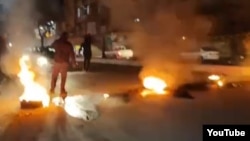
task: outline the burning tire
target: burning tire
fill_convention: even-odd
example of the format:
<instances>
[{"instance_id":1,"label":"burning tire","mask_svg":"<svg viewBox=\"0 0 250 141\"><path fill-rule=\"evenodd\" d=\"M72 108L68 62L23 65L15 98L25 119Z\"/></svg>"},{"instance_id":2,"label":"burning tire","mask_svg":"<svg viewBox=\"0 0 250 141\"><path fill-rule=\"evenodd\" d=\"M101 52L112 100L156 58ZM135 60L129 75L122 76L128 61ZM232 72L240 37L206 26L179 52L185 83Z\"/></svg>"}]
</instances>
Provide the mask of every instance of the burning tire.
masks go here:
<instances>
[{"instance_id":1,"label":"burning tire","mask_svg":"<svg viewBox=\"0 0 250 141\"><path fill-rule=\"evenodd\" d=\"M20 101L20 108L23 109L31 109L42 108L43 107L43 103L40 101L41 102L33 101Z\"/></svg>"},{"instance_id":2,"label":"burning tire","mask_svg":"<svg viewBox=\"0 0 250 141\"><path fill-rule=\"evenodd\" d=\"M30 56L22 56L19 61L19 64L21 69L19 73L18 72L18 76L22 85L23 85L24 89L23 93L19 98L21 109L37 108L42 107L48 107L50 102L50 97L47 92L46 88L37 82L35 80L35 72L33 71L32 70L29 64L31 60L29 57Z\"/></svg>"}]
</instances>

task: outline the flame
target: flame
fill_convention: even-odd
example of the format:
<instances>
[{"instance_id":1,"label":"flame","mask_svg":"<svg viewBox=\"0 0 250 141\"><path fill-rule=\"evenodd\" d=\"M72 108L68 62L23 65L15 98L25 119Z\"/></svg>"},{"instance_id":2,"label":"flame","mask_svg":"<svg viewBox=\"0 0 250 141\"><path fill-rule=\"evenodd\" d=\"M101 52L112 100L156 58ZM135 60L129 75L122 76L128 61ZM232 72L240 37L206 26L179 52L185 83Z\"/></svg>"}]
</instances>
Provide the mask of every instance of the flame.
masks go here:
<instances>
[{"instance_id":1,"label":"flame","mask_svg":"<svg viewBox=\"0 0 250 141\"><path fill-rule=\"evenodd\" d=\"M212 81L218 81L222 78L218 75L213 74L209 76L208 75L208 79Z\"/></svg>"},{"instance_id":2,"label":"flame","mask_svg":"<svg viewBox=\"0 0 250 141\"><path fill-rule=\"evenodd\" d=\"M221 77L222 76L218 75L213 74L209 76L208 75L208 79L215 82L217 85L217 86L222 87L224 86L224 82Z\"/></svg>"},{"instance_id":3,"label":"flame","mask_svg":"<svg viewBox=\"0 0 250 141\"><path fill-rule=\"evenodd\" d=\"M218 80L220 81L217 81L217 85L220 87L223 87L224 86L224 82L222 80Z\"/></svg>"},{"instance_id":4,"label":"flame","mask_svg":"<svg viewBox=\"0 0 250 141\"><path fill-rule=\"evenodd\" d=\"M159 78L152 76L148 76L150 77L145 77L143 80L143 84L144 88L146 88L146 90L144 90L141 94L144 96L146 96L150 94L165 95L167 92L165 90L168 86L166 82L163 80Z\"/></svg>"},{"instance_id":5,"label":"flame","mask_svg":"<svg viewBox=\"0 0 250 141\"><path fill-rule=\"evenodd\" d=\"M18 75L18 76L20 79L21 84L24 86L24 91L22 95L19 99L21 101L29 101L42 102L42 103L44 107L48 107L50 102L50 98L48 94L47 93L46 88L45 88L39 84L34 81L35 76L34 71L33 73L30 69L30 65L29 67L28 63L30 59L29 56L22 56L19 61L19 63L21 70Z\"/></svg>"},{"instance_id":6,"label":"flame","mask_svg":"<svg viewBox=\"0 0 250 141\"><path fill-rule=\"evenodd\" d=\"M104 99L108 99L110 96L110 95L106 93L104 94L103 95Z\"/></svg>"}]
</instances>

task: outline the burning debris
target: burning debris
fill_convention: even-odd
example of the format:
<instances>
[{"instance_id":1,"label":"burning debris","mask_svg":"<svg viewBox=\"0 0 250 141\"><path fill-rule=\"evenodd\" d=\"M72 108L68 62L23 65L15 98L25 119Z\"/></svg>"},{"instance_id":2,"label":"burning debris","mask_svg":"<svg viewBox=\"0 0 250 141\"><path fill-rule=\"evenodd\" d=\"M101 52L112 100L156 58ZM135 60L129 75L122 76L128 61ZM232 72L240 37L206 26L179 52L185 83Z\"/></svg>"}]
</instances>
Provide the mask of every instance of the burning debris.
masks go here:
<instances>
[{"instance_id":1,"label":"burning debris","mask_svg":"<svg viewBox=\"0 0 250 141\"><path fill-rule=\"evenodd\" d=\"M166 88L168 87L167 83L163 80L157 77L151 76L147 77L146 76L143 80L143 85L145 89L141 92L141 94L144 98L145 97L149 95L166 95L167 93Z\"/></svg>"},{"instance_id":2,"label":"burning debris","mask_svg":"<svg viewBox=\"0 0 250 141\"><path fill-rule=\"evenodd\" d=\"M151 95L166 95L170 94L171 91L175 97L179 97L184 98L193 99L193 98L188 91L188 90L185 86L181 86L174 90L168 87L167 83L162 79L157 77L149 76L150 77L146 77L143 79L143 83L144 89L141 93L142 97L145 97Z\"/></svg>"},{"instance_id":3,"label":"burning debris","mask_svg":"<svg viewBox=\"0 0 250 141\"><path fill-rule=\"evenodd\" d=\"M221 75L211 74L213 75L209 75L208 78L208 80L212 82L212 84L214 84L219 87L223 87L225 82L225 81Z\"/></svg>"},{"instance_id":4,"label":"burning debris","mask_svg":"<svg viewBox=\"0 0 250 141\"><path fill-rule=\"evenodd\" d=\"M105 100L109 98L110 96L110 95L106 93L104 94L103 95L103 96Z\"/></svg>"},{"instance_id":5,"label":"burning debris","mask_svg":"<svg viewBox=\"0 0 250 141\"><path fill-rule=\"evenodd\" d=\"M169 94L168 84L162 79L158 77L152 76L147 76L149 77L145 77L142 82L142 86L141 87L137 87L133 89L123 92L116 93L110 94L103 94L104 99L114 98L118 98L123 100L125 102L130 102L131 100L138 99L142 99L146 98L150 96L165 96Z\"/></svg>"},{"instance_id":6,"label":"burning debris","mask_svg":"<svg viewBox=\"0 0 250 141\"><path fill-rule=\"evenodd\" d=\"M104 99L106 99L116 97L123 99L123 101L128 102L135 99L140 99L142 100L146 98L155 97L161 97L170 96L178 98L190 99L194 99L195 98L191 95L190 91L204 91L208 90L212 88L223 88L227 85L225 77L222 75L212 74L208 75L206 74L204 79L202 79L202 81L184 83L178 86L174 87L170 87L170 86L166 80L152 75L146 76L142 79L142 83L141 87L139 87L129 90L128 91L114 94L105 94L103 95ZM235 82L234 85L236 85Z\"/></svg>"},{"instance_id":7,"label":"burning debris","mask_svg":"<svg viewBox=\"0 0 250 141\"><path fill-rule=\"evenodd\" d=\"M34 81L35 75L33 71L32 72L29 63L30 59L29 56L22 56L19 61L19 63L21 70L18 75L18 76L20 79L21 84L24 86L24 91L22 95L19 98L21 106L21 108L31 108L44 107L48 107L50 102L50 98L45 88L41 85Z\"/></svg>"}]
</instances>

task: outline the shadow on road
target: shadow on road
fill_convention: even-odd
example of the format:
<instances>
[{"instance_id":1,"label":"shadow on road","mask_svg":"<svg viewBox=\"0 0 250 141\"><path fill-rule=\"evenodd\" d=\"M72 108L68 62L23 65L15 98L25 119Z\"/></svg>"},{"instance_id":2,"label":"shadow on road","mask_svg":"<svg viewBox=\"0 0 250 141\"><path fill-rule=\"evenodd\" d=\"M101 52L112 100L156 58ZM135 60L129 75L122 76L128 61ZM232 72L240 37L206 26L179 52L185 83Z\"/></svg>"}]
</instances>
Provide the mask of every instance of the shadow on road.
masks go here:
<instances>
[{"instance_id":1,"label":"shadow on road","mask_svg":"<svg viewBox=\"0 0 250 141\"><path fill-rule=\"evenodd\" d=\"M45 117L47 116L47 109L38 109L40 110L26 111L19 111L19 113L14 117L12 121L9 125L5 130L1 138L0 139L2 141L38 141L39 134L42 132L45 121Z\"/></svg>"},{"instance_id":2,"label":"shadow on road","mask_svg":"<svg viewBox=\"0 0 250 141\"><path fill-rule=\"evenodd\" d=\"M63 138L67 138L67 115L64 109L60 107L55 107L56 114L55 119L54 128L54 132L52 138L53 141L60 141L62 137Z\"/></svg>"}]
</instances>

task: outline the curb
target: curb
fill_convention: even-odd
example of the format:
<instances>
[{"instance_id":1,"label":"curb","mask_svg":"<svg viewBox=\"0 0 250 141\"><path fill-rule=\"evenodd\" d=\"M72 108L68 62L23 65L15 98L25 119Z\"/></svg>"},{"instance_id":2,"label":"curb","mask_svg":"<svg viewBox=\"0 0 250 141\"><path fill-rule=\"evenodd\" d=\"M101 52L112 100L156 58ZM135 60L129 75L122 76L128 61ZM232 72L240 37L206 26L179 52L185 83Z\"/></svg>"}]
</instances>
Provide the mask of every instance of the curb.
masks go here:
<instances>
[{"instance_id":1,"label":"curb","mask_svg":"<svg viewBox=\"0 0 250 141\"><path fill-rule=\"evenodd\" d=\"M140 67L141 65L138 61L128 60L123 60L107 59L102 59L94 58L90 61L93 63L105 64L109 65L107 64L112 65L116 65L129 66ZM83 62L83 59L77 58L79 59L76 59L77 62Z\"/></svg>"}]
</instances>

